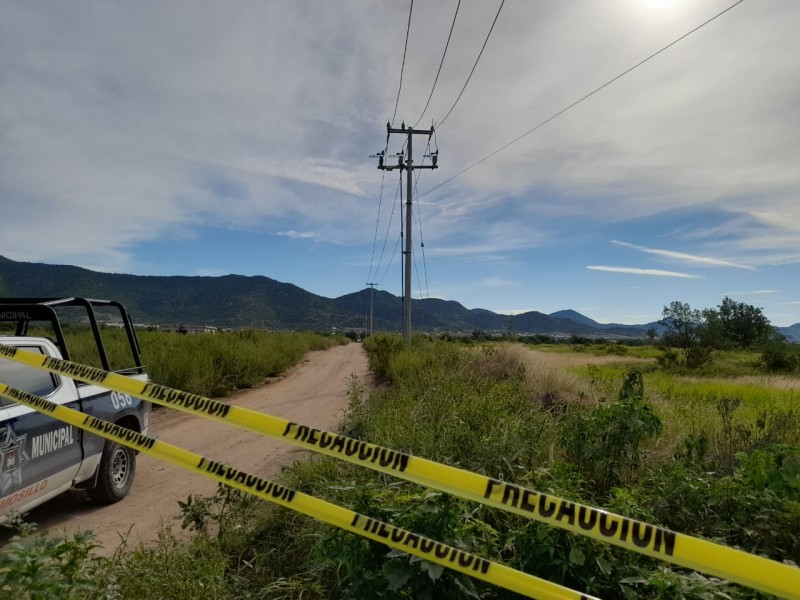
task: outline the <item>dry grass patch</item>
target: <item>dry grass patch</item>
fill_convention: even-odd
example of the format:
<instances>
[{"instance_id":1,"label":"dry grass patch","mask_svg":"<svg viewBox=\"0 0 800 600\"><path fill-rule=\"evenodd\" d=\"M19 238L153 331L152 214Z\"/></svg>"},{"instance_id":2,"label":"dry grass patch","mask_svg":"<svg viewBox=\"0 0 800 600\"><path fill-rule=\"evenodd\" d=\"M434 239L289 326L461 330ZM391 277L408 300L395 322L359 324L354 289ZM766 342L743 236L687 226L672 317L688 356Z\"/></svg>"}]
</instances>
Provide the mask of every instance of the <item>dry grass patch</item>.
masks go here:
<instances>
[{"instance_id":1,"label":"dry grass patch","mask_svg":"<svg viewBox=\"0 0 800 600\"><path fill-rule=\"evenodd\" d=\"M800 391L800 377L794 377L782 375L748 375L737 377L726 377L722 378L714 377L695 377L687 376L681 377L681 380L691 383L709 383L747 385L791 391Z\"/></svg>"},{"instance_id":2,"label":"dry grass patch","mask_svg":"<svg viewBox=\"0 0 800 600\"><path fill-rule=\"evenodd\" d=\"M582 367L606 365L620 365L620 373L624 374L626 367L653 363L653 359L611 355L596 356L580 353L556 353L539 351L519 344L501 344L494 347L498 357L504 357L506 364L513 363L524 367L526 387L533 398L547 408L557 404L583 402L591 403L601 395L616 396L621 381L615 381L605 389L605 382L591 381L574 373L570 370Z\"/></svg>"},{"instance_id":3,"label":"dry grass patch","mask_svg":"<svg viewBox=\"0 0 800 600\"><path fill-rule=\"evenodd\" d=\"M584 367L588 365L627 364L638 365L655 363L655 359L624 356L618 355L604 355L596 356L578 352L574 353L556 353L546 352L520 347L520 349L529 354L535 362L552 368L561 369L567 369L579 367Z\"/></svg>"},{"instance_id":4,"label":"dry grass patch","mask_svg":"<svg viewBox=\"0 0 800 600\"><path fill-rule=\"evenodd\" d=\"M524 368L525 386L533 398L547 408L566 402L577 402L588 396L588 384L573 374L569 372L557 361L564 356L534 351L521 345L513 344L502 344L497 347L497 352L507 360ZM594 357L598 358L612 358L610 357Z\"/></svg>"}]
</instances>

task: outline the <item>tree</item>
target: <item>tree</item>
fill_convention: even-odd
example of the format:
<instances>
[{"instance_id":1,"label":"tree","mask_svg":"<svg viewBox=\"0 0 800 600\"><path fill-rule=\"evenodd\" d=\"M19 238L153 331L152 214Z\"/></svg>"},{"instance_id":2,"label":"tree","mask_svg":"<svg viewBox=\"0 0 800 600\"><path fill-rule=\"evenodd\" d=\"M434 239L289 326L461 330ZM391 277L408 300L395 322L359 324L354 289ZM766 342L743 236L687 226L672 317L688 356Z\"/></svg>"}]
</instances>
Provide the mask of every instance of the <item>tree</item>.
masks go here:
<instances>
[{"instance_id":1,"label":"tree","mask_svg":"<svg viewBox=\"0 0 800 600\"><path fill-rule=\"evenodd\" d=\"M653 344L655 339L657 336L657 331L656 329L651 327L647 330L646 334L648 339L651 344Z\"/></svg>"},{"instance_id":2,"label":"tree","mask_svg":"<svg viewBox=\"0 0 800 600\"><path fill-rule=\"evenodd\" d=\"M736 302L726 296L717 308L704 310L703 315L706 320L709 338L716 347L750 349L768 342L777 335L769 320L763 313L762 309L748 304Z\"/></svg>"},{"instance_id":3,"label":"tree","mask_svg":"<svg viewBox=\"0 0 800 600\"><path fill-rule=\"evenodd\" d=\"M707 333L706 320L703 313L699 310L691 308L689 304L674 300L668 307L663 307L662 318L659 322L665 329L661 339L666 346L680 349L684 356L685 364L690 367L699 366L707 360L712 350Z\"/></svg>"}]
</instances>

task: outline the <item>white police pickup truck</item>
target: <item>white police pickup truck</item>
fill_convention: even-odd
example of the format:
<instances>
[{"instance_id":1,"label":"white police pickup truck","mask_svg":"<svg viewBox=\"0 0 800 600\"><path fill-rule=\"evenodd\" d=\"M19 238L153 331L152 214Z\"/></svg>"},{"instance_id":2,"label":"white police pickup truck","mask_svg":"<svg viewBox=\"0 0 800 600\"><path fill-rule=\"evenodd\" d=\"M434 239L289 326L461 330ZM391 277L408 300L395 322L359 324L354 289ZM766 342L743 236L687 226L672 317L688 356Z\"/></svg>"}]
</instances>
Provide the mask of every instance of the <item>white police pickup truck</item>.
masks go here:
<instances>
[{"instance_id":1,"label":"white police pickup truck","mask_svg":"<svg viewBox=\"0 0 800 600\"><path fill-rule=\"evenodd\" d=\"M0 521L10 512L24 512L74 487L86 489L91 499L99 503L115 503L126 496L134 481L136 454L132 450L69 425L5 398L0 398ZM133 365L117 372L143 381L148 378L141 363L138 342L127 310L117 302L76 298L25 298L21 299L0 299L0 325L7 329L0 333L0 343L53 357L71 360L59 316L67 313L75 320L75 311L82 313L80 320L89 324L93 335L100 367L111 370L101 335L103 326L98 323L97 312L112 312L119 315L114 323L124 331ZM150 404L138 398L79 382L6 359L0 359L0 382L138 432L148 433Z\"/></svg>"}]
</instances>

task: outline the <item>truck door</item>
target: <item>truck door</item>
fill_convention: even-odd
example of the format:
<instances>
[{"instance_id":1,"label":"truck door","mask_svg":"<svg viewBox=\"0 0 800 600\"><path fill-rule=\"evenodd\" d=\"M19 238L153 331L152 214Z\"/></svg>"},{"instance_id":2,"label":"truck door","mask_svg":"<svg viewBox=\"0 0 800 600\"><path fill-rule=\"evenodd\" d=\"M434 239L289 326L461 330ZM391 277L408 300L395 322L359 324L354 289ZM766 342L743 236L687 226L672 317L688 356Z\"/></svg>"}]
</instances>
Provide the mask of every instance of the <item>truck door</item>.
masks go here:
<instances>
[{"instance_id":1,"label":"truck door","mask_svg":"<svg viewBox=\"0 0 800 600\"><path fill-rule=\"evenodd\" d=\"M3 499L7 494L3 491L10 487L11 481L16 473L17 455L18 446L8 433L9 429L7 425L9 418L3 404L4 400L0 397L0 499Z\"/></svg>"},{"instance_id":2,"label":"truck door","mask_svg":"<svg viewBox=\"0 0 800 600\"><path fill-rule=\"evenodd\" d=\"M26 504L38 497L71 487L82 461L81 430L3 397L0 401L3 416L0 426L0 511L1 513L4 498L7 502L14 497L13 505ZM0 359L0 382L72 408L77 408L77 394L73 382L31 367L4 359ZM44 354L44 348L36 345L19 346L24 350Z\"/></svg>"}]
</instances>

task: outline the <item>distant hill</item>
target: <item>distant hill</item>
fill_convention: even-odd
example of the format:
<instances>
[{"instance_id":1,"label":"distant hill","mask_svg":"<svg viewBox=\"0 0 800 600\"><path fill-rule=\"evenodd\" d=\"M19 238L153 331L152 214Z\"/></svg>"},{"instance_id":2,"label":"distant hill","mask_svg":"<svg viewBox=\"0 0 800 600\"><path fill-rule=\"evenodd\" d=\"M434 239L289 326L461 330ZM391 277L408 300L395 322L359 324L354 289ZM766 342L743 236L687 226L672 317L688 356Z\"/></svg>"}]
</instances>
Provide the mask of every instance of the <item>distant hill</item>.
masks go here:
<instances>
[{"instance_id":1,"label":"distant hill","mask_svg":"<svg viewBox=\"0 0 800 600\"><path fill-rule=\"evenodd\" d=\"M562 310L551 314L548 316L567 319L595 328L609 334L622 336L645 337L649 328L653 328L659 333L664 329L657 321L640 325L629 325L613 323L604 324L596 322L592 319L573 310Z\"/></svg>"},{"instance_id":2,"label":"distant hill","mask_svg":"<svg viewBox=\"0 0 800 600\"><path fill-rule=\"evenodd\" d=\"M602 328L601 324L588 317L579 313L574 310L568 309L566 310L562 310L549 314L550 317L564 319L568 319L581 324L587 325L594 328Z\"/></svg>"},{"instance_id":3,"label":"distant hill","mask_svg":"<svg viewBox=\"0 0 800 600\"><path fill-rule=\"evenodd\" d=\"M347 328L364 322L339 313L333 302L292 285L267 278L230 275L220 277L146 276L100 273L77 267L16 262L0 257L0 274L7 296L26 297L54 297L79 296L120 300L125 304L135 321L156 324L179 323L202 323L223 327L314 328L329 328L332 322L341 322Z\"/></svg>"},{"instance_id":4,"label":"distant hill","mask_svg":"<svg viewBox=\"0 0 800 600\"><path fill-rule=\"evenodd\" d=\"M124 303L136 322L152 324L204 324L230 328L249 327L276 329L306 329L328 331L332 328L357 329L364 327L369 315L371 289L365 289L333 299L316 295L294 285L259 276L228 275L219 277L147 276L101 273L74 266L16 262L0 256L0 295L8 297L63 297L76 296L113 299ZM645 337L648 327L660 327L655 323L636 325L601 324L573 310L558 311L549 315L536 311L510 316L483 309L468 309L457 302L438 299L412 300L413 329L432 332L470 333L475 331L522 334ZM374 329L380 331L401 331L403 298L376 289L373 296ZM800 341L800 323L780 330L786 335Z\"/></svg>"},{"instance_id":5,"label":"distant hill","mask_svg":"<svg viewBox=\"0 0 800 600\"><path fill-rule=\"evenodd\" d=\"M800 322L795 324L787 327L777 327L776 329L783 335L787 337L790 341L800 342Z\"/></svg>"},{"instance_id":6,"label":"distant hill","mask_svg":"<svg viewBox=\"0 0 800 600\"><path fill-rule=\"evenodd\" d=\"M412 321L414 329L433 331L470 332L476 330L487 331L507 331L510 323L513 332L517 334L527 333L576 334L592 335L598 332L594 329L565 319L554 319L542 313L534 311L514 316L502 315L483 309L468 309L457 302L431 298L432 299L412 300ZM375 291L373 301L373 316L375 329L386 330L398 330L401 326L400 317L402 309L402 299L384 291ZM332 300L341 311L364 315L369 315L370 290L366 289Z\"/></svg>"}]
</instances>

